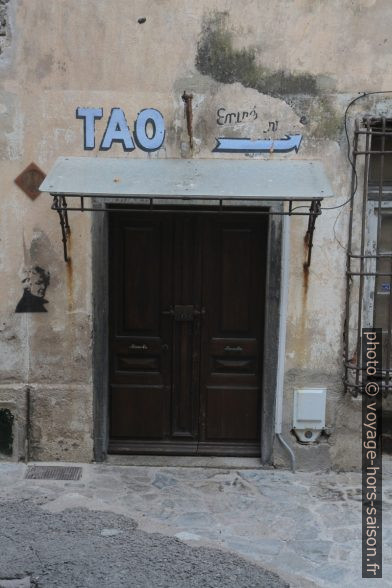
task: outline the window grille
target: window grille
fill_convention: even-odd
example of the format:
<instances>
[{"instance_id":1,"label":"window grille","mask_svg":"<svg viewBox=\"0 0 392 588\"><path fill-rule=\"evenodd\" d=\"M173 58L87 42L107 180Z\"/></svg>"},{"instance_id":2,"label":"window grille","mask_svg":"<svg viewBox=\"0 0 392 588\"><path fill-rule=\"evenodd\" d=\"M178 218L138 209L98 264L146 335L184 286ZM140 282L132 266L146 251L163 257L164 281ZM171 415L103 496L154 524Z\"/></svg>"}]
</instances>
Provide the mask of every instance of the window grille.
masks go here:
<instances>
[{"instance_id":1,"label":"window grille","mask_svg":"<svg viewBox=\"0 0 392 588\"><path fill-rule=\"evenodd\" d=\"M392 338L391 334L392 312L391 280L392 276L392 119L367 117L360 121L356 121L353 144L351 198L346 274L346 296L344 342L344 388L355 396L362 392L361 339L362 328L371 327L382 328L383 347L382 352L382 364L375 375L380 379L384 397L392 390Z\"/></svg>"}]
</instances>

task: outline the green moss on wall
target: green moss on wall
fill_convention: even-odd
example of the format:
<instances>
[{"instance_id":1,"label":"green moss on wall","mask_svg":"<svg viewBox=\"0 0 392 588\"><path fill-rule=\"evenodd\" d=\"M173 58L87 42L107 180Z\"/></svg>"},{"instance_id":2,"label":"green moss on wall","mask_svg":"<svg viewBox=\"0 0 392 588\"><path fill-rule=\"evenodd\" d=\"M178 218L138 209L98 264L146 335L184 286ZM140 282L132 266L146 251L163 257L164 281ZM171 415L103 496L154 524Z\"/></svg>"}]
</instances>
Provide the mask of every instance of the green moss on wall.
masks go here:
<instances>
[{"instance_id":1,"label":"green moss on wall","mask_svg":"<svg viewBox=\"0 0 392 588\"><path fill-rule=\"evenodd\" d=\"M309 111L309 117L311 121L311 133L314 138L327 138L333 140L338 140L341 134L343 127L343 118L341 114L337 112L328 96L322 96L312 101Z\"/></svg>"},{"instance_id":2,"label":"green moss on wall","mask_svg":"<svg viewBox=\"0 0 392 588\"><path fill-rule=\"evenodd\" d=\"M277 97L288 95L304 94L313 95L317 94L317 76L305 73L294 73L281 70L272 70L257 63L256 58L257 54L255 48L248 48L238 49L233 47L233 34L228 28L228 14L220 12L208 17L203 24L201 38L198 44L196 59L196 67L200 73L211 76L215 80L222 83L230 83L239 82L245 87L253 88L262 93Z\"/></svg>"}]
</instances>

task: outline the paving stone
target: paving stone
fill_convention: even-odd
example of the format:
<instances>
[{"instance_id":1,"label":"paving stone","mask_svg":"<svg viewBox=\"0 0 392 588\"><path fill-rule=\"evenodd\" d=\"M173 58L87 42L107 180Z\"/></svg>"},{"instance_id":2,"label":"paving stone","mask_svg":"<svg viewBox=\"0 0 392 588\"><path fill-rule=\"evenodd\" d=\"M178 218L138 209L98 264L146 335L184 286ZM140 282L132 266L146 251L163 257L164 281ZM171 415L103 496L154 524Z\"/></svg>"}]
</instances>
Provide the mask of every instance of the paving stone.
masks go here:
<instances>
[{"instance_id":1,"label":"paving stone","mask_svg":"<svg viewBox=\"0 0 392 588\"><path fill-rule=\"evenodd\" d=\"M339 543L347 544L353 540L360 539L361 537L361 526L352 526L344 528L341 527L331 530L331 535L333 540Z\"/></svg>"},{"instance_id":2,"label":"paving stone","mask_svg":"<svg viewBox=\"0 0 392 588\"><path fill-rule=\"evenodd\" d=\"M193 528L197 527L199 528L204 526L209 527L213 524L213 520L211 516L207 513L199 512L189 512L175 518L173 522L177 525L183 527L189 527Z\"/></svg>"},{"instance_id":3,"label":"paving stone","mask_svg":"<svg viewBox=\"0 0 392 588\"><path fill-rule=\"evenodd\" d=\"M278 555L278 562L275 558L275 566L281 570L281 573L285 571L295 575L309 579L314 572L319 568L318 564L302 559L298 554L291 552L282 550Z\"/></svg>"},{"instance_id":4,"label":"paving stone","mask_svg":"<svg viewBox=\"0 0 392 588\"><path fill-rule=\"evenodd\" d=\"M314 562L320 562L328 560L329 553L333 544L331 541L327 541L318 539L313 541L303 540L305 541L299 540L288 542L287 546L297 552L302 554L302 556Z\"/></svg>"},{"instance_id":5,"label":"paving stone","mask_svg":"<svg viewBox=\"0 0 392 588\"><path fill-rule=\"evenodd\" d=\"M199 541L201 538L201 536L193 533L187 532L184 531L184 532L175 533L177 534L174 536L181 540L188 541L186 540L195 541Z\"/></svg>"},{"instance_id":6,"label":"paving stone","mask_svg":"<svg viewBox=\"0 0 392 588\"><path fill-rule=\"evenodd\" d=\"M347 573L347 568L340 566L335 565L330 565L320 566L317 571L317 578L321 578L329 583L329 585L336 586L343 586L345 585L344 581L346 577Z\"/></svg>"},{"instance_id":7,"label":"paving stone","mask_svg":"<svg viewBox=\"0 0 392 588\"><path fill-rule=\"evenodd\" d=\"M319 536L321 532L321 528L320 526L310 525L305 525L307 526L299 527L301 528L296 527L296 532L294 536L294 539L300 541L304 541L308 539L315 539Z\"/></svg>"},{"instance_id":8,"label":"paving stone","mask_svg":"<svg viewBox=\"0 0 392 588\"><path fill-rule=\"evenodd\" d=\"M107 528L109 529L103 529L100 534L101 536L106 537L110 537L118 535L122 532L120 531L122 530L113 528L114 529Z\"/></svg>"},{"instance_id":9,"label":"paving stone","mask_svg":"<svg viewBox=\"0 0 392 588\"><path fill-rule=\"evenodd\" d=\"M271 539L259 540L255 541L251 539L246 541L246 540L237 539L231 540L233 539L225 541L225 544L231 549L244 555L277 555L281 552L283 545L282 541Z\"/></svg>"},{"instance_id":10,"label":"paving stone","mask_svg":"<svg viewBox=\"0 0 392 588\"><path fill-rule=\"evenodd\" d=\"M171 476L167 475L163 473L157 473L152 483L154 486L160 489L173 486L178 484L178 480L175 478Z\"/></svg>"}]
</instances>

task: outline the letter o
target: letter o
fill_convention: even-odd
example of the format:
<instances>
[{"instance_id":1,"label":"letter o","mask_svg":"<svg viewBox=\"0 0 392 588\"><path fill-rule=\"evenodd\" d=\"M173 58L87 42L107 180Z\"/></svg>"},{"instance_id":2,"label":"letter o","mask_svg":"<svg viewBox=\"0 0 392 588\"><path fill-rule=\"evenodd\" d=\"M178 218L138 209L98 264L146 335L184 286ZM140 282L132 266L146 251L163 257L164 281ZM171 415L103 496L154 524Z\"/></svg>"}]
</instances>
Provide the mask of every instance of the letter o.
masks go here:
<instances>
[{"instance_id":1,"label":"letter o","mask_svg":"<svg viewBox=\"0 0 392 588\"><path fill-rule=\"evenodd\" d=\"M134 136L138 147L145 151L156 151L162 146L165 136L165 130L164 119L161 113L155 109L150 108L140 111L135 122ZM153 133L152 137L148 137L146 129L148 123L151 123L153 127Z\"/></svg>"}]
</instances>

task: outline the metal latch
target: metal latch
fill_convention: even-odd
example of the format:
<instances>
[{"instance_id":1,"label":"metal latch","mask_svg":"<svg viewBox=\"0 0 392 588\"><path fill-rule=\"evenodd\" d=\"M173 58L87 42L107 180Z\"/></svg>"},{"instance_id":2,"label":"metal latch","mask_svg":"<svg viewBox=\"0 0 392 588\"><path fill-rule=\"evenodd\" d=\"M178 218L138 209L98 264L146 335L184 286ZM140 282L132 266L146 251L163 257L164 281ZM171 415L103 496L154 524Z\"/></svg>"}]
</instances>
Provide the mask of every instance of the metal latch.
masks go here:
<instances>
[{"instance_id":1,"label":"metal latch","mask_svg":"<svg viewBox=\"0 0 392 588\"><path fill-rule=\"evenodd\" d=\"M207 314L204 307L199 310L193 305L176 305L173 307L171 307L167 310L162 311L162 315L168 315L173 317L175 321L193 321L197 317Z\"/></svg>"},{"instance_id":2,"label":"metal latch","mask_svg":"<svg viewBox=\"0 0 392 588\"><path fill-rule=\"evenodd\" d=\"M179 321L193 321L195 317L195 309L193 305L175 305L174 308L174 320Z\"/></svg>"}]
</instances>

